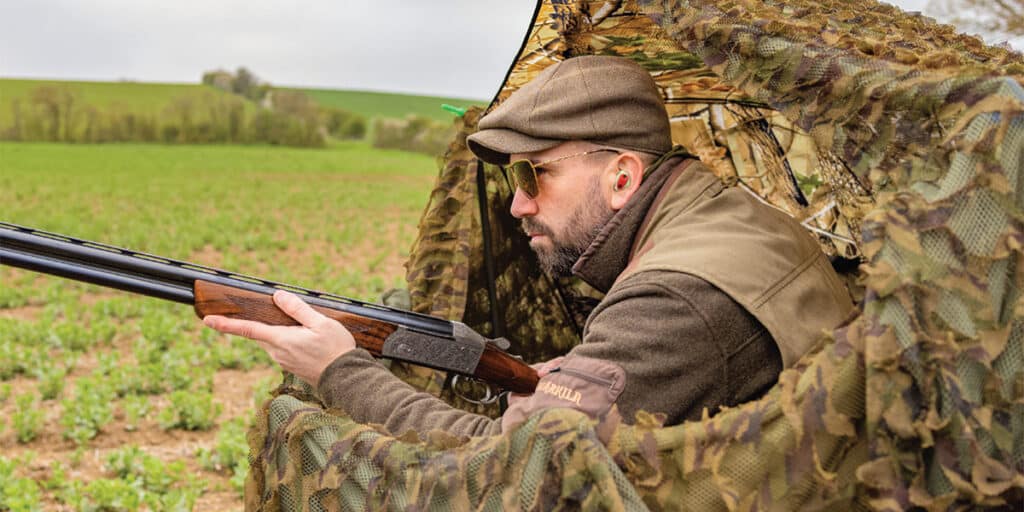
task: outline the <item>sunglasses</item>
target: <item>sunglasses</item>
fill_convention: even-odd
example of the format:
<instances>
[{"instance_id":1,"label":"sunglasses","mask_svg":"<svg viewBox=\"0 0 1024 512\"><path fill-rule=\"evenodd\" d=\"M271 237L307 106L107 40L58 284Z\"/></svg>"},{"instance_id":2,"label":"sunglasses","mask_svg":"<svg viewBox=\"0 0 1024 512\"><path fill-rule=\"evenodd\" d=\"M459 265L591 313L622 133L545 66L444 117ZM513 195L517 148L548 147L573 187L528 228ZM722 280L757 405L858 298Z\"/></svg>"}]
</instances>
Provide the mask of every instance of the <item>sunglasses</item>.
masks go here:
<instances>
[{"instance_id":1,"label":"sunglasses","mask_svg":"<svg viewBox=\"0 0 1024 512\"><path fill-rule=\"evenodd\" d=\"M537 196L539 192L538 175L537 169L558 162L572 158L578 157L600 152L608 152L621 153L617 150L608 148L601 148L560 157L535 164L529 160L525 159L514 161L502 167L507 179L510 180L514 190L518 187L531 199Z\"/></svg>"}]
</instances>

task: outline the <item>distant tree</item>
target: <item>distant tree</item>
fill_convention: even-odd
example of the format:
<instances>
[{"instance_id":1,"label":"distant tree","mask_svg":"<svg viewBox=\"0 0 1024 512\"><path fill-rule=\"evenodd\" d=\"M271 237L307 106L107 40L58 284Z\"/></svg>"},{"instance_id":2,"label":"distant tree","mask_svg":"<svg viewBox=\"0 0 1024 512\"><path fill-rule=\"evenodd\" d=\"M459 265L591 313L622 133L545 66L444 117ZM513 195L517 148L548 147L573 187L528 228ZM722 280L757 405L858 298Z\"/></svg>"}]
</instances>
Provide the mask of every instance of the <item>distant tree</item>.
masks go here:
<instances>
[{"instance_id":1,"label":"distant tree","mask_svg":"<svg viewBox=\"0 0 1024 512\"><path fill-rule=\"evenodd\" d=\"M72 117L71 111L74 102L73 95L66 87L41 86L31 90L30 101L38 112L43 125L45 140L52 141L62 140L62 136L67 137L63 140L71 141L71 126L66 126L62 132L61 128L66 124L70 124Z\"/></svg>"},{"instance_id":2,"label":"distant tree","mask_svg":"<svg viewBox=\"0 0 1024 512\"><path fill-rule=\"evenodd\" d=\"M1024 0L930 0L925 13L943 22L951 23L962 31L978 35L991 42L999 42L1024 35Z\"/></svg>"},{"instance_id":3,"label":"distant tree","mask_svg":"<svg viewBox=\"0 0 1024 512\"><path fill-rule=\"evenodd\" d=\"M63 129L62 140L66 142L70 142L74 141L75 135L75 129L77 114L74 107L75 99L74 94L69 90L65 88L62 92L61 96L62 106L62 127Z\"/></svg>"},{"instance_id":4,"label":"distant tree","mask_svg":"<svg viewBox=\"0 0 1024 512\"><path fill-rule=\"evenodd\" d=\"M245 67L239 67L235 74L234 80L232 86L232 91L242 96L258 102L264 97L269 90L269 85L263 82L254 74Z\"/></svg>"},{"instance_id":5,"label":"distant tree","mask_svg":"<svg viewBox=\"0 0 1024 512\"><path fill-rule=\"evenodd\" d=\"M227 102L227 127L229 142L237 143L243 141L245 136L244 131L245 111L244 106L241 101L237 99L233 99L234 101Z\"/></svg>"},{"instance_id":6,"label":"distant tree","mask_svg":"<svg viewBox=\"0 0 1024 512\"><path fill-rule=\"evenodd\" d=\"M261 102L270 90L270 84L262 81L252 72L245 67L239 67L235 73L219 69L204 72L202 76L202 83L249 99L256 102Z\"/></svg>"},{"instance_id":7,"label":"distant tree","mask_svg":"<svg viewBox=\"0 0 1024 512\"><path fill-rule=\"evenodd\" d=\"M100 113L97 108L91 105L87 105L84 112L85 122L85 127L80 140L87 143L101 142L100 135Z\"/></svg>"},{"instance_id":8,"label":"distant tree","mask_svg":"<svg viewBox=\"0 0 1024 512\"><path fill-rule=\"evenodd\" d=\"M278 89L273 91L271 97L271 106L276 115L274 120L285 125L284 134L277 143L298 146L318 146L323 144L323 137L319 106L307 95L300 91Z\"/></svg>"},{"instance_id":9,"label":"distant tree","mask_svg":"<svg viewBox=\"0 0 1024 512\"><path fill-rule=\"evenodd\" d=\"M234 76L228 71L220 69L219 69L203 73L202 78L202 83L227 92L232 92L233 88Z\"/></svg>"},{"instance_id":10,"label":"distant tree","mask_svg":"<svg viewBox=\"0 0 1024 512\"><path fill-rule=\"evenodd\" d=\"M22 114L21 103L20 99L17 98L11 101L11 110L13 123L9 130L4 133L3 136L6 140L25 140L25 133Z\"/></svg>"},{"instance_id":11,"label":"distant tree","mask_svg":"<svg viewBox=\"0 0 1024 512\"><path fill-rule=\"evenodd\" d=\"M250 91L250 98L258 103L265 99L272 89L271 85L265 82L260 84Z\"/></svg>"},{"instance_id":12,"label":"distant tree","mask_svg":"<svg viewBox=\"0 0 1024 512\"><path fill-rule=\"evenodd\" d=\"M251 88L258 84L259 81L257 77L244 67L239 67L235 75L232 88L235 93L243 96L247 96Z\"/></svg>"},{"instance_id":13,"label":"distant tree","mask_svg":"<svg viewBox=\"0 0 1024 512\"><path fill-rule=\"evenodd\" d=\"M297 117L304 118L317 115L318 107L316 103L306 94L300 91L282 89L278 89L273 92L271 105L273 110Z\"/></svg>"},{"instance_id":14,"label":"distant tree","mask_svg":"<svg viewBox=\"0 0 1024 512\"><path fill-rule=\"evenodd\" d=\"M376 148L398 149L422 153L434 156L442 155L447 148L454 133L454 127L420 116L410 115L403 119L375 118L373 124L371 144Z\"/></svg>"},{"instance_id":15,"label":"distant tree","mask_svg":"<svg viewBox=\"0 0 1024 512\"><path fill-rule=\"evenodd\" d=\"M328 134L336 138L349 139L360 139L365 137L367 125L365 118L355 113L343 109L330 107L321 107L320 110L322 119L322 123Z\"/></svg>"},{"instance_id":16,"label":"distant tree","mask_svg":"<svg viewBox=\"0 0 1024 512\"><path fill-rule=\"evenodd\" d=\"M163 134L164 140L173 131L177 138L174 142L187 143L194 142L194 115L195 103L194 99L191 95L183 94L174 98L170 104L164 110L165 116L176 126L175 130L170 130L164 129Z\"/></svg>"},{"instance_id":17,"label":"distant tree","mask_svg":"<svg viewBox=\"0 0 1024 512\"><path fill-rule=\"evenodd\" d=\"M361 116L354 114L333 133L334 136L345 139L362 139L366 137L367 131L367 124L366 119Z\"/></svg>"}]
</instances>

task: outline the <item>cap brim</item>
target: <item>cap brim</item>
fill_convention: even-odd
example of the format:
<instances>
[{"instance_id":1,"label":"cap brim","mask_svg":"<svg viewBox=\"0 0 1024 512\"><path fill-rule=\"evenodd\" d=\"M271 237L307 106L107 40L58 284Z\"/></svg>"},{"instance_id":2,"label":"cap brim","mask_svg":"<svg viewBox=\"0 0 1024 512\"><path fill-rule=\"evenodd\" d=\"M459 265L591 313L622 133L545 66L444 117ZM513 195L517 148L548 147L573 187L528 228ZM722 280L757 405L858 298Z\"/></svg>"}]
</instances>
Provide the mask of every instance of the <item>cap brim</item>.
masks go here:
<instances>
[{"instance_id":1,"label":"cap brim","mask_svg":"<svg viewBox=\"0 0 1024 512\"><path fill-rule=\"evenodd\" d=\"M485 162L498 165L503 165L509 163L510 155L516 153L527 153L545 150L565 142L564 140L535 138L510 129L484 129L467 137L467 144L470 150L479 158Z\"/></svg>"}]
</instances>

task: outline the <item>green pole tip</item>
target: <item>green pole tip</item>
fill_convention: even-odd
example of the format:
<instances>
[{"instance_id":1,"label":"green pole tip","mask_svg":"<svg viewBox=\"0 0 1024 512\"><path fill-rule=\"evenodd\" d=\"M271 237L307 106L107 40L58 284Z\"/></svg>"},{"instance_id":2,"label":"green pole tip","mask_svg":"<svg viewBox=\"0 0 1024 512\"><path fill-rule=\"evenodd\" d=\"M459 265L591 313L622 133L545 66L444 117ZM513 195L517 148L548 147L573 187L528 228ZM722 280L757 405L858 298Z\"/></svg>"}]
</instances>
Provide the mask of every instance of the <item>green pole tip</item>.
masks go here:
<instances>
[{"instance_id":1,"label":"green pole tip","mask_svg":"<svg viewBox=\"0 0 1024 512\"><path fill-rule=\"evenodd\" d=\"M442 104L441 107L444 110L454 114L461 117L466 113L466 109L458 107L448 104Z\"/></svg>"}]
</instances>

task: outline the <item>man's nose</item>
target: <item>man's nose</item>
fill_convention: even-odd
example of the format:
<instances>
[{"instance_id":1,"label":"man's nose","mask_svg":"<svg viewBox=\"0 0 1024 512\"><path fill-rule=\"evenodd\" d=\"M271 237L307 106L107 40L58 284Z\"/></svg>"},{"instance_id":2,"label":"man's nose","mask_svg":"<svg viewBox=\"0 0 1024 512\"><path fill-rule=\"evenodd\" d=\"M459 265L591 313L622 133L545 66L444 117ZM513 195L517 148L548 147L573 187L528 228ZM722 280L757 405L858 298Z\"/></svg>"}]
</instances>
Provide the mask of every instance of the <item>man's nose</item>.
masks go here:
<instances>
[{"instance_id":1,"label":"man's nose","mask_svg":"<svg viewBox=\"0 0 1024 512\"><path fill-rule=\"evenodd\" d=\"M529 216L535 215L537 212L537 204L535 200L527 195L521 188L517 187L514 194L510 210L511 215L518 219Z\"/></svg>"}]
</instances>

